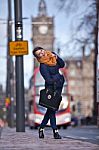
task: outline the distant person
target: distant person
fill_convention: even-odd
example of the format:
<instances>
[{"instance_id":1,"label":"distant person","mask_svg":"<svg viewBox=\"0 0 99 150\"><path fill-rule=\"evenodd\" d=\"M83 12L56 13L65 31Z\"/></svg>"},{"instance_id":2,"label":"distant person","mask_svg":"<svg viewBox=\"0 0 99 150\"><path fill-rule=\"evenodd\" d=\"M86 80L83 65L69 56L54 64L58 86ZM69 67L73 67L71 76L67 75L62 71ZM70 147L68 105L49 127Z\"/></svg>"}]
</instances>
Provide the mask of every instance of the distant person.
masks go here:
<instances>
[{"instance_id":1,"label":"distant person","mask_svg":"<svg viewBox=\"0 0 99 150\"><path fill-rule=\"evenodd\" d=\"M52 89L54 89L54 83L57 85L55 86L58 93L59 92L61 94L64 82L64 76L59 73L59 69L64 67L64 65L65 65L63 60L57 55L53 52L46 50L41 47L36 47L35 49L34 47L33 54L37 59L40 64L40 72L43 77L45 81L45 88ZM57 111L48 108L45 114L39 129L39 138L44 138L44 129L46 125L47 124L49 119L50 119L51 126L53 130L53 135L55 139L61 139L61 137L58 132L58 130L56 124L56 119L55 112Z\"/></svg>"}]
</instances>

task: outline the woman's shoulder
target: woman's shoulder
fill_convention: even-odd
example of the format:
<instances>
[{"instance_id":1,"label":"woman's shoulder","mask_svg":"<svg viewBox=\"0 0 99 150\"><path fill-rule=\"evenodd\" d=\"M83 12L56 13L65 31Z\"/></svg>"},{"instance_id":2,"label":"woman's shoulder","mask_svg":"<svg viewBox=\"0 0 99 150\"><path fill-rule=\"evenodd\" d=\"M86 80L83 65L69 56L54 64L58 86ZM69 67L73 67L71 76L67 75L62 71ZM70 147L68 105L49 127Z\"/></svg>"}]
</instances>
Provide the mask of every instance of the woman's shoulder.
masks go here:
<instances>
[{"instance_id":1,"label":"woman's shoulder","mask_svg":"<svg viewBox=\"0 0 99 150\"><path fill-rule=\"evenodd\" d=\"M45 63L40 63L40 68L47 68L49 66L45 64L43 64Z\"/></svg>"},{"instance_id":2,"label":"woman's shoulder","mask_svg":"<svg viewBox=\"0 0 99 150\"><path fill-rule=\"evenodd\" d=\"M40 72L44 72L42 73L48 72L49 69L47 65L42 63L40 65Z\"/></svg>"},{"instance_id":3,"label":"woman's shoulder","mask_svg":"<svg viewBox=\"0 0 99 150\"><path fill-rule=\"evenodd\" d=\"M48 66L46 64L42 63L40 63L40 66Z\"/></svg>"}]
</instances>

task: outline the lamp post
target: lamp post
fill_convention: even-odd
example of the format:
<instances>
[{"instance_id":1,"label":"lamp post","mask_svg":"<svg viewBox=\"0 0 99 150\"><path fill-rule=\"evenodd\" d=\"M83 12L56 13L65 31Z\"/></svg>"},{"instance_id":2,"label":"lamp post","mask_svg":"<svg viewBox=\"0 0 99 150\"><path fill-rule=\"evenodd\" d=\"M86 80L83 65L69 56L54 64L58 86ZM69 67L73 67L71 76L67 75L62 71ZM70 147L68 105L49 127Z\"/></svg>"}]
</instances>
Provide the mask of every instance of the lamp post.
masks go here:
<instances>
[{"instance_id":1,"label":"lamp post","mask_svg":"<svg viewBox=\"0 0 99 150\"><path fill-rule=\"evenodd\" d=\"M17 56L16 57L15 65L16 67L16 131L19 132L25 132L25 108L24 93L24 76L23 61L23 56L19 56L21 55ZM23 30L22 15L22 0L14 0L14 6L15 22L15 41L22 41L23 39Z\"/></svg>"}]
</instances>

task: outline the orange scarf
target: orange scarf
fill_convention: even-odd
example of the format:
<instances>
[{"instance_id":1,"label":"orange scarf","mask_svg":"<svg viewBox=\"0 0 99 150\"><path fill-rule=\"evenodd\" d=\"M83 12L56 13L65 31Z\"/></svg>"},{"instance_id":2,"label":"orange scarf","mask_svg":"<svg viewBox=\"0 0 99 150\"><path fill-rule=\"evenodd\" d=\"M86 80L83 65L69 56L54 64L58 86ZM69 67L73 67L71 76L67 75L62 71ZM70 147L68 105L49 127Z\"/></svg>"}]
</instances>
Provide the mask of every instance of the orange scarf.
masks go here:
<instances>
[{"instance_id":1,"label":"orange scarf","mask_svg":"<svg viewBox=\"0 0 99 150\"><path fill-rule=\"evenodd\" d=\"M50 51L46 50L45 52L47 55L43 57L39 58L37 58L38 62L43 63L50 66L55 66L57 62L56 59L56 57L52 55L54 54Z\"/></svg>"}]
</instances>

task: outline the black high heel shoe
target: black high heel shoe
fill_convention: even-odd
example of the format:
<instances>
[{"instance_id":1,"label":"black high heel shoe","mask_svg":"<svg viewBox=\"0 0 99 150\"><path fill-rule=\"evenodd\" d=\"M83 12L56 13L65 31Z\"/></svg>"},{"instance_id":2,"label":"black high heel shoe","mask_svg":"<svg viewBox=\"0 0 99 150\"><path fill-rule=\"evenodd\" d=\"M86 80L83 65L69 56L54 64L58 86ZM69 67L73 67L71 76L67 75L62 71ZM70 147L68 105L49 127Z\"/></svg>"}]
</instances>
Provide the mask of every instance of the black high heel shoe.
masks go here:
<instances>
[{"instance_id":1,"label":"black high heel shoe","mask_svg":"<svg viewBox=\"0 0 99 150\"><path fill-rule=\"evenodd\" d=\"M39 138L44 138L44 129L43 128L39 128Z\"/></svg>"},{"instance_id":2,"label":"black high heel shoe","mask_svg":"<svg viewBox=\"0 0 99 150\"><path fill-rule=\"evenodd\" d=\"M61 139L61 136L59 134L57 129L53 129L53 133L54 139Z\"/></svg>"}]
</instances>

